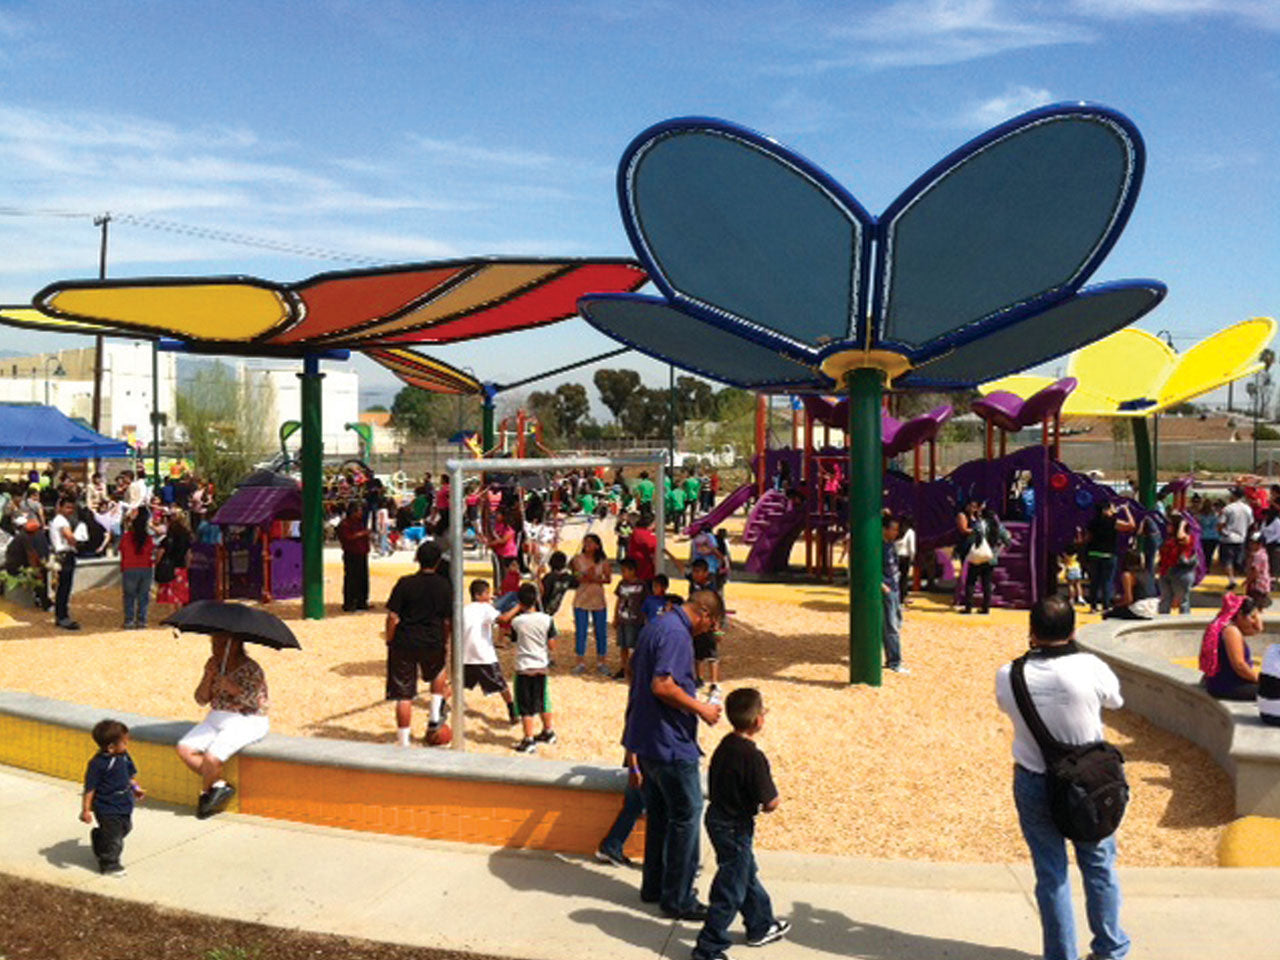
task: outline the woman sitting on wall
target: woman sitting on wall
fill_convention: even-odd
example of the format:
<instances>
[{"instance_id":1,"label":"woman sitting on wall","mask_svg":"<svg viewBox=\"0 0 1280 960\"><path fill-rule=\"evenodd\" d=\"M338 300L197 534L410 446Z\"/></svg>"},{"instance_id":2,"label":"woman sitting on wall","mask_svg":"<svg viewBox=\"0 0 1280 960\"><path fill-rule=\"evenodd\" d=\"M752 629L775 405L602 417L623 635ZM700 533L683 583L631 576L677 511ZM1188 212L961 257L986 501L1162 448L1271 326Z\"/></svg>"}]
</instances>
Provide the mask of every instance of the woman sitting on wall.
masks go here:
<instances>
[{"instance_id":1,"label":"woman sitting on wall","mask_svg":"<svg viewBox=\"0 0 1280 960\"><path fill-rule=\"evenodd\" d=\"M1204 676L1202 682L1206 690L1215 698L1227 700L1250 701L1256 699L1258 691L1259 671L1254 665L1246 638L1261 634L1264 628L1260 609L1252 598L1230 593L1224 596L1221 611L1205 630L1198 664Z\"/></svg>"}]
</instances>

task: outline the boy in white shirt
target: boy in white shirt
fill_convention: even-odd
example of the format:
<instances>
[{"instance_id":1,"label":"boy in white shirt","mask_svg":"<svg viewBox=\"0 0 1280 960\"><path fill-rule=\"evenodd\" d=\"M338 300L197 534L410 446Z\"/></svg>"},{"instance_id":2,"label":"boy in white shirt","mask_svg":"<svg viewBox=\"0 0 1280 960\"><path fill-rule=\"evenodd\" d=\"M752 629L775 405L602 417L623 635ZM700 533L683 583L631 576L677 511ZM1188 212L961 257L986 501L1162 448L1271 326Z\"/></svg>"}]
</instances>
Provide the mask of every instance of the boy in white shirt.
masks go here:
<instances>
[{"instance_id":1,"label":"boy in white shirt","mask_svg":"<svg viewBox=\"0 0 1280 960\"><path fill-rule=\"evenodd\" d=\"M512 695L503 675L493 642L492 629L500 614L493 605L489 583L481 578L471 581L469 590L472 601L463 607L464 688L468 690L478 686L485 697L496 692L501 695L506 704L510 723L515 725L517 718Z\"/></svg>"},{"instance_id":2,"label":"boy in white shirt","mask_svg":"<svg viewBox=\"0 0 1280 960\"><path fill-rule=\"evenodd\" d=\"M558 740L553 728L548 673L556 631L553 618L537 609L538 591L533 583L524 583L518 591L519 606L498 616L497 622L504 626L509 624L515 636L516 647L515 668L515 696L516 710L523 724L523 738L515 748L518 753L535 753L538 744L553 744ZM540 715L543 730L536 736L532 735L534 714Z\"/></svg>"}]
</instances>

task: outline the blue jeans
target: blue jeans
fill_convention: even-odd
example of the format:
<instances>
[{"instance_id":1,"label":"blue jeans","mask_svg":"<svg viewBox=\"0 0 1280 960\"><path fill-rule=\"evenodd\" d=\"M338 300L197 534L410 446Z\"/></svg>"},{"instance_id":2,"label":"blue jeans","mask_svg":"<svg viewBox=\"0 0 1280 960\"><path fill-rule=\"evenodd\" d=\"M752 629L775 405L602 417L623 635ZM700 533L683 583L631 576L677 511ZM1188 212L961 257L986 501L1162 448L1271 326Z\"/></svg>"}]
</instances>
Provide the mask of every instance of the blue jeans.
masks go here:
<instances>
[{"instance_id":1,"label":"blue jeans","mask_svg":"<svg viewBox=\"0 0 1280 960\"><path fill-rule=\"evenodd\" d=\"M145 624L147 618L153 574L152 568L122 569L122 581L124 620L126 624Z\"/></svg>"},{"instance_id":2,"label":"blue jeans","mask_svg":"<svg viewBox=\"0 0 1280 960\"><path fill-rule=\"evenodd\" d=\"M699 822L704 804L698 763L695 759L666 761L641 757L639 761L643 777L643 791L647 820L641 891L642 901L659 903L662 910L669 914L683 913L696 903L693 884L699 861Z\"/></svg>"},{"instance_id":3,"label":"blue jeans","mask_svg":"<svg viewBox=\"0 0 1280 960\"><path fill-rule=\"evenodd\" d=\"M645 810L645 803L643 789L629 785L625 789L623 806L606 836L600 843L601 850L618 856L622 855L624 845L630 836L639 817Z\"/></svg>"},{"instance_id":4,"label":"blue jeans","mask_svg":"<svg viewBox=\"0 0 1280 960\"><path fill-rule=\"evenodd\" d=\"M1021 829L1031 853L1036 879L1035 895L1041 916L1044 960L1078 960L1065 839L1054 824L1050 813L1047 777L1016 766L1013 787ZM1088 923L1093 936L1089 948L1096 957L1119 960L1128 954L1131 942L1119 925L1120 892L1115 869L1116 842L1114 835L1097 843L1073 842L1085 892Z\"/></svg>"},{"instance_id":5,"label":"blue jeans","mask_svg":"<svg viewBox=\"0 0 1280 960\"><path fill-rule=\"evenodd\" d=\"M573 607L575 627L575 652L578 657L584 656L586 651L588 628L588 620L591 620L594 626L597 659L603 661L607 654L608 649L607 638L607 609L589 610Z\"/></svg>"},{"instance_id":6,"label":"blue jeans","mask_svg":"<svg viewBox=\"0 0 1280 960\"><path fill-rule=\"evenodd\" d=\"M882 592L883 622L883 643L885 655L885 666L896 667L902 663L900 640L900 633L902 621L901 597L895 585L888 593Z\"/></svg>"},{"instance_id":7,"label":"blue jeans","mask_svg":"<svg viewBox=\"0 0 1280 960\"><path fill-rule=\"evenodd\" d=\"M1116 559L1114 555L1098 556L1089 554L1090 580L1088 598L1091 608L1110 609L1113 595L1113 583L1116 566Z\"/></svg>"},{"instance_id":8,"label":"blue jeans","mask_svg":"<svg viewBox=\"0 0 1280 960\"><path fill-rule=\"evenodd\" d=\"M717 859L717 870L710 891L708 916L696 942L693 954L694 960L709 960L723 955L731 944L727 931L738 913L742 914L748 939L758 938L766 934L775 919L770 898L760 882L753 847L754 821L743 823L720 817L712 808L706 815L706 827Z\"/></svg>"},{"instance_id":9,"label":"blue jeans","mask_svg":"<svg viewBox=\"0 0 1280 960\"><path fill-rule=\"evenodd\" d=\"M1174 602L1174 597L1178 598L1180 611L1183 615L1189 615L1191 611L1191 598L1196 568L1180 569L1175 567L1160 578L1160 599L1157 611L1162 614L1170 613Z\"/></svg>"}]
</instances>

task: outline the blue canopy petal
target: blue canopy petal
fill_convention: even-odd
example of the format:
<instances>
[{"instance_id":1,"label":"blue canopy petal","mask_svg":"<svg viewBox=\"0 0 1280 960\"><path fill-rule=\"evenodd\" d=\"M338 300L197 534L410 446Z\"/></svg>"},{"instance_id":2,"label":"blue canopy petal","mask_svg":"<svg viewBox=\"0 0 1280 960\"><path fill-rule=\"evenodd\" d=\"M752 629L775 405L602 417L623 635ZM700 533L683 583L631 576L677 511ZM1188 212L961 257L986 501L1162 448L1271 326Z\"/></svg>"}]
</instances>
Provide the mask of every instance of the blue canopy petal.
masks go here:
<instances>
[{"instance_id":1,"label":"blue canopy petal","mask_svg":"<svg viewBox=\"0 0 1280 960\"><path fill-rule=\"evenodd\" d=\"M623 218L634 246L653 280L673 300L687 300L725 318L729 327L741 321L757 327L763 339L808 346L852 337L856 319L867 313L869 253L874 220L843 188L805 159L752 131L717 119L686 118L664 122L643 132L628 148L620 165L618 187Z\"/></svg>"},{"instance_id":2,"label":"blue canopy petal","mask_svg":"<svg viewBox=\"0 0 1280 960\"><path fill-rule=\"evenodd\" d=\"M958 149L922 176L889 207L879 221L880 265L873 310L877 326L873 339L881 347L902 352L917 362L942 353L1068 297L1086 281L1118 238L1136 199L1144 165L1144 148L1138 131L1126 117L1100 105L1073 104L1041 108L1004 123Z\"/></svg>"},{"instance_id":3,"label":"blue canopy petal","mask_svg":"<svg viewBox=\"0 0 1280 960\"><path fill-rule=\"evenodd\" d=\"M590 324L607 335L651 357L708 378L747 389L779 392L815 389L832 390L833 382L811 367L782 356L770 348L756 344L682 311L663 300L639 295L600 295L581 298L578 309Z\"/></svg>"},{"instance_id":4,"label":"blue canopy petal","mask_svg":"<svg viewBox=\"0 0 1280 960\"><path fill-rule=\"evenodd\" d=\"M1159 304L1166 294L1165 284L1152 280L1130 280L1108 283L1088 288L1038 314L1033 315L915 368L894 383L897 387L927 389L962 389L1018 372L1061 356L1133 323Z\"/></svg>"}]
</instances>

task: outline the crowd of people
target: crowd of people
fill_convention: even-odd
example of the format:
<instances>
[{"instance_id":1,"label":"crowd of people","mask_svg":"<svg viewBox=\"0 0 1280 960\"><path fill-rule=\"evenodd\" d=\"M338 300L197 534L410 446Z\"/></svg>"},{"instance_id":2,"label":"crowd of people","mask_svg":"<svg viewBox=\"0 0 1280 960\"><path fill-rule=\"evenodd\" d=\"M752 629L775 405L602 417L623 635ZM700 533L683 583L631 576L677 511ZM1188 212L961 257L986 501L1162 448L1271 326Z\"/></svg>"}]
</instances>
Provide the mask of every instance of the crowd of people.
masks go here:
<instances>
[{"instance_id":1,"label":"crowd of people","mask_svg":"<svg viewBox=\"0 0 1280 960\"><path fill-rule=\"evenodd\" d=\"M0 546L4 551L5 588L24 587L30 590L39 609L53 609L56 628L78 631L79 623L71 616L70 603L77 563L93 557L118 558L121 567L123 626L128 629L145 627L154 586L157 604L183 606L189 599L188 558L199 528L206 525L213 508L214 488L178 465L157 483L148 475L141 461L135 470L120 471L109 484L100 473L92 473L86 481L78 481L65 471L31 471L25 480L0 482Z\"/></svg>"}]
</instances>

